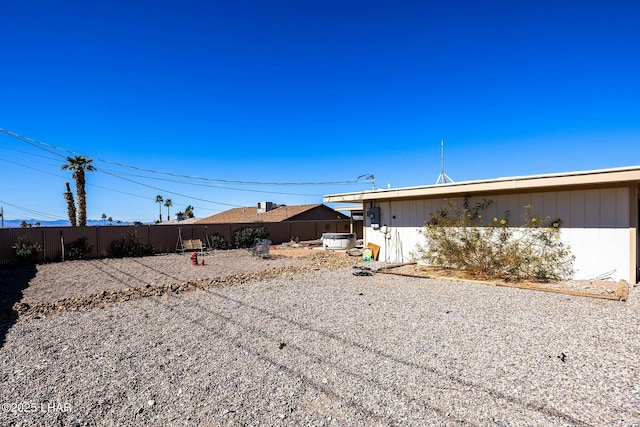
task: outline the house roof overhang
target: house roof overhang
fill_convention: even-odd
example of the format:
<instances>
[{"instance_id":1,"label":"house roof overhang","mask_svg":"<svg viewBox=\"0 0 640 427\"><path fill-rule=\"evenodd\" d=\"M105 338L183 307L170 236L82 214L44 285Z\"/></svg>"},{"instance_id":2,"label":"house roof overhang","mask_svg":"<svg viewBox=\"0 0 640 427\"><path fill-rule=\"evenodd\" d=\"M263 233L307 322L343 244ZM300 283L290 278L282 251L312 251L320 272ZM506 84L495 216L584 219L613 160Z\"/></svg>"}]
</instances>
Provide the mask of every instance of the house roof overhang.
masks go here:
<instances>
[{"instance_id":1,"label":"house roof overhang","mask_svg":"<svg viewBox=\"0 0 640 427\"><path fill-rule=\"evenodd\" d=\"M493 194L568 190L582 188L594 188L628 186L637 185L640 181L640 166L626 167L554 174L534 175L459 182L391 189L372 190L359 192L333 194L324 196L324 202L341 203L363 202L377 200L403 200L456 196L461 196L469 194Z\"/></svg>"}]
</instances>

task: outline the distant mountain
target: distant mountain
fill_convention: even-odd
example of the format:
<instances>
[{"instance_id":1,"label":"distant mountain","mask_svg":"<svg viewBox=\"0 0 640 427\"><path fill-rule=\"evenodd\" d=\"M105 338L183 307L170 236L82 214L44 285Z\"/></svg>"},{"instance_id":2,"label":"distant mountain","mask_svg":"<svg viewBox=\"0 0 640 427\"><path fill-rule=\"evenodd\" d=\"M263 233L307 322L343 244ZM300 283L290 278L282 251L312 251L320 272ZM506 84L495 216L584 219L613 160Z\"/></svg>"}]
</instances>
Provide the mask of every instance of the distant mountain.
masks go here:
<instances>
[{"instance_id":1,"label":"distant mountain","mask_svg":"<svg viewBox=\"0 0 640 427\"><path fill-rule=\"evenodd\" d=\"M4 219L4 228L19 228L22 223L25 222L35 226L38 222L40 227L61 227L70 226L70 222L67 220L55 220L51 221L32 219ZM87 226L101 226L105 225L105 221L101 220L87 220ZM133 222L122 222L117 225L115 221L111 223L113 226L120 225L133 225ZM109 225L107 220L106 225Z\"/></svg>"}]
</instances>

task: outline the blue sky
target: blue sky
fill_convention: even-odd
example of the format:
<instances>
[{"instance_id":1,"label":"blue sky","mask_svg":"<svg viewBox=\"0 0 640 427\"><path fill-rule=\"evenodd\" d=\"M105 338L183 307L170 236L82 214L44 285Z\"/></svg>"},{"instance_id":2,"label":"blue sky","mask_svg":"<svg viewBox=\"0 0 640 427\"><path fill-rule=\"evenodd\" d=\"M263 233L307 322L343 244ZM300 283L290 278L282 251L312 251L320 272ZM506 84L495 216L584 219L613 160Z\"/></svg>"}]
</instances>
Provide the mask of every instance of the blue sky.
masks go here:
<instances>
[{"instance_id":1,"label":"blue sky","mask_svg":"<svg viewBox=\"0 0 640 427\"><path fill-rule=\"evenodd\" d=\"M104 213L116 220L154 221L159 215L155 195L173 199L172 213L192 204L199 218L236 206L252 206L261 200L287 204L320 203L325 194L371 189L371 185L359 176L373 173L377 187L434 184L440 172L440 140L446 140L446 174L457 181L640 165L640 3L633 1L348 1L64 1L0 1L0 127L41 143L29 144L0 132L0 203L7 218L66 219L66 206L62 195L69 172L59 171L65 156L78 153L95 159L96 171L87 175L88 218L98 219Z\"/></svg>"}]
</instances>

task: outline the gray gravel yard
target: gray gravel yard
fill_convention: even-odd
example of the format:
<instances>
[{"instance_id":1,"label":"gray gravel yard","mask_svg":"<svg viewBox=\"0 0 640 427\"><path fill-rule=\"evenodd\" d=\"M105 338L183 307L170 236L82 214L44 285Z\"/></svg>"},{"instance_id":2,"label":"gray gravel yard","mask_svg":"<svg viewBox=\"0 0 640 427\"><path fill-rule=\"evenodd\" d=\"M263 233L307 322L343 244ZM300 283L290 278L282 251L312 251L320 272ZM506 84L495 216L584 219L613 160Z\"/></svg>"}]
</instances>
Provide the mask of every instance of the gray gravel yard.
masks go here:
<instances>
[{"instance_id":1,"label":"gray gravel yard","mask_svg":"<svg viewBox=\"0 0 640 427\"><path fill-rule=\"evenodd\" d=\"M478 284L387 275L355 276L350 266L284 275L270 280L138 299L89 310L66 311L47 317L21 317L7 331L0 353L0 425L346 425L468 425L473 426L640 425L640 291L632 286L626 303ZM262 268L308 262L304 259L258 260L234 252L206 257L210 275ZM23 295L33 302L46 293L46 281L36 275ZM107 278L134 267L110 262L101 264ZM85 277L75 277L71 287L90 281ZM88 260L85 269L96 277L95 268ZM183 273L172 274L174 279L189 280ZM143 258L121 262L152 262Z\"/></svg>"}]
</instances>

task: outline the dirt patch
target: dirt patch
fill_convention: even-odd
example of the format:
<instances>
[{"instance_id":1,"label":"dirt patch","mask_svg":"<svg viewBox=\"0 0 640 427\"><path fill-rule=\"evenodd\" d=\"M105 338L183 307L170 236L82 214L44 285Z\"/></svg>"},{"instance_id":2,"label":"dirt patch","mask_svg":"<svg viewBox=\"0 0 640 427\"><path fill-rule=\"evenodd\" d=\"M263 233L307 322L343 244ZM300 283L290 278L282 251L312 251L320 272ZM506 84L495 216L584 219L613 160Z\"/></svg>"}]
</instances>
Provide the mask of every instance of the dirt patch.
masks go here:
<instances>
[{"instance_id":1,"label":"dirt patch","mask_svg":"<svg viewBox=\"0 0 640 427\"><path fill-rule=\"evenodd\" d=\"M321 249L315 249L312 247L303 247L281 246L271 246L270 251L270 255L292 257L296 258L301 257L305 257L310 255L314 253L320 253Z\"/></svg>"},{"instance_id":2,"label":"dirt patch","mask_svg":"<svg viewBox=\"0 0 640 427\"><path fill-rule=\"evenodd\" d=\"M344 251L327 251L322 246L316 245L301 245L297 246L284 245L270 246L270 255L292 257L297 258L301 257L316 256L347 257L350 256ZM318 254L326 254L324 255L316 255Z\"/></svg>"},{"instance_id":3,"label":"dirt patch","mask_svg":"<svg viewBox=\"0 0 640 427\"><path fill-rule=\"evenodd\" d=\"M627 282L623 280L619 282L600 280L568 280L552 282L508 281L497 279L479 279L470 275L465 271L420 265L415 262L385 267L377 270L378 272L405 276L440 279L469 282L491 285L560 293L569 295L627 301L629 289Z\"/></svg>"}]
</instances>

